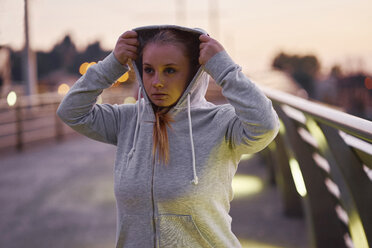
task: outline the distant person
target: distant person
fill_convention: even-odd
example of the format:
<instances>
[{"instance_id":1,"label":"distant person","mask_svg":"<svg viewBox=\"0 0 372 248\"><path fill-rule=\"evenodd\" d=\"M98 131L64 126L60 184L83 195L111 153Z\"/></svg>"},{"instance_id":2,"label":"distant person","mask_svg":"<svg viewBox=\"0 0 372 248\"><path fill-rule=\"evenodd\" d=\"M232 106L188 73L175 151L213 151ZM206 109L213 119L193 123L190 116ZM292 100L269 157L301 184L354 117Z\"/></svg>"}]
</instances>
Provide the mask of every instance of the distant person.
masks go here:
<instances>
[{"instance_id":1,"label":"distant person","mask_svg":"<svg viewBox=\"0 0 372 248\"><path fill-rule=\"evenodd\" d=\"M241 71L240 67L233 62L221 44L200 30L176 26L147 26L128 31L120 36L113 52L102 61L90 67L86 74L77 81L63 100L58 110L58 114L63 121L77 131L93 139L116 145L117 149L114 176L114 188L117 204L117 239L116 247L148 248L153 247L242 247L231 230L230 203L233 197L232 180L242 154L257 152L266 147L276 136L278 129L278 119L271 102ZM128 64L132 61L139 85L139 100L134 104L116 105L96 104L97 97L129 69ZM208 73L222 88L222 92L230 104L216 106L205 99L209 78Z\"/></svg>"}]
</instances>

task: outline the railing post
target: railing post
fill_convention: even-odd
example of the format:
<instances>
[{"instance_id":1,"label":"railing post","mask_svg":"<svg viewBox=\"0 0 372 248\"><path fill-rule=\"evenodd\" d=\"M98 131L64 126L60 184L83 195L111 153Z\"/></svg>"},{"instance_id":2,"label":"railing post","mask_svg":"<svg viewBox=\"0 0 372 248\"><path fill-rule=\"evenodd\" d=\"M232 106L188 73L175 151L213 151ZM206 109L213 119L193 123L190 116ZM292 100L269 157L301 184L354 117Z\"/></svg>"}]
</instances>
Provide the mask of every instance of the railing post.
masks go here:
<instances>
[{"instance_id":1,"label":"railing post","mask_svg":"<svg viewBox=\"0 0 372 248\"><path fill-rule=\"evenodd\" d=\"M265 161L268 173L268 181L270 185L275 186L276 182L275 176L276 178L275 167L275 162L274 155L275 147L275 143L274 141L267 146L269 147L267 147L260 152L260 153Z\"/></svg>"},{"instance_id":2,"label":"railing post","mask_svg":"<svg viewBox=\"0 0 372 248\"><path fill-rule=\"evenodd\" d=\"M55 137L57 141L61 141L63 138L63 134L64 136L62 121L61 121L56 113L59 105L58 101L55 105L54 103L55 109L54 113L55 121Z\"/></svg>"},{"instance_id":3,"label":"railing post","mask_svg":"<svg viewBox=\"0 0 372 248\"><path fill-rule=\"evenodd\" d=\"M330 173L333 179L337 184L341 194L341 200L349 216L349 229L356 248L368 247L368 243L372 245L372 183L366 174L363 170L363 165L350 148L340 136L338 132L333 128L321 123L317 123L311 120L308 125L310 131L320 144L319 150L327 160L331 168Z\"/></svg>"},{"instance_id":4,"label":"railing post","mask_svg":"<svg viewBox=\"0 0 372 248\"><path fill-rule=\"evenodd\" d=\"M275 152L276 165L275 169L276 173L276 181L279 188L281 192L283 199L284 209L284 213L288 216L294 217L303 216L302 206L300 197L296 190L294 183L293 178L290 171L289 160L287 155L286 146L284 143L282 136L280 132L274 140L276 145Z\"/></svg>"},{"instance_id":5,"label":"railing post","mask_svg":"<svg viewBox=\"0 0 372 248\"><path fill-rule=\"evenodd\" d=\"M372 122L314 102L274 89L264 88L265 94L273 101L274 105L282 107L285 112L280 114L283 120L293 117L293 122L287 120L285 126L291 133L286 135L288 140L298 162L308 190L307 204L304 208L309 208L306 214L310 222L316 220L313 225L316 236L319 232L316 223L322 215L320 206L312 205L317 201L323 203L329 210L331 215L336 212L347 232L344 236L345 242L348 247L364 248L372 246L372 183L367 171L372 169L372 155L371 151L372 139ZM323 199L325 190L313 189L314 184L323 188L325 184L334 199ZM319 230L324 230L327 235L335 230L331 228L325 228L320 225ZM321 173L315 171L314 161L324 170L318 169ZM328 222L331 217L323 214L324 221ZM299 140L297 136L303 139L302 144ZM351 233L352 241L348 235ZM335 245L328 247L340 247ZM299 129L295 126L299 124Z\"/></svg>"},{"instance_id":6,"label":"railing post","mask_svg":"<svg viewBox=\"0 0 372 248\"><path fill-rule=\"evenodd\" d=\"M294 159L290 153L289 164L298 164L306 187L306 192L303 196L304 209L312 239L313 247L322 248L336 247L339 248L346 248L344 237L347 232L346 227L342 225L335 211L336 201L329 192L325 184L325 175L316 164L313 158L313 150L310 145L304 142L298 132L296 123L288 117L281 108L277 108L276 110L280 118L283 122L285 126L285 132L284 139L293 154Z\"/></svg>"},{"instance_id":7,"label":"railing post","mask_svg":"<svg viewBox=\"0 0 372 248\"><path fill-rule=\"evenodd\" d=\"M23 130L22 119L23 121L22 114L22 108L20 103L18 103L15 108L16 122L16 148L18 151L22 151L23 149Z\"/></svg>"}]
</instances>

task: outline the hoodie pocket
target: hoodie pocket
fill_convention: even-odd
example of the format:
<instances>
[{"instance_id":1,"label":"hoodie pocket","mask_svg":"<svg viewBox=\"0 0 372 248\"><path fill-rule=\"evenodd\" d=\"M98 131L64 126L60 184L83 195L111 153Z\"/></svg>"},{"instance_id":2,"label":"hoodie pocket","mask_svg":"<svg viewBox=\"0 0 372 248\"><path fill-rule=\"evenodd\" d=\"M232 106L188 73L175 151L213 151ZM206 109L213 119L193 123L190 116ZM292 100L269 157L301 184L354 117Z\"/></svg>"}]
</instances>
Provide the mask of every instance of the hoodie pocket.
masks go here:
<instances>
[{"instance_id":1,"label":"hoodie pocket","mask_svg":"<svg viewBox=\"0 0 372 248\"><path fill-rule=\"evenodd\" d=\"M200 248L212 247L209 243L203 236L201 232L198 228L190 215L176 215L169 214L165 215L159 215L159 239L161 248L183 248L187 247Z\"/></svg>"}]
</instances>

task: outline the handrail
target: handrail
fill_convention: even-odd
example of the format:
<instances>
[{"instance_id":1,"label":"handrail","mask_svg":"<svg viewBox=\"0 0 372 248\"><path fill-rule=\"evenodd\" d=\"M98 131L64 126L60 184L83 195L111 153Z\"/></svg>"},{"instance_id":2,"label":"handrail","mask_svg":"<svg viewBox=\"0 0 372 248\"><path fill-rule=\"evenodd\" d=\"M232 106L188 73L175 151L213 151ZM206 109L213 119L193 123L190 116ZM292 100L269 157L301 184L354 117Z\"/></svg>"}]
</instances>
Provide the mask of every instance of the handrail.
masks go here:
<instances>
[{"instance_id":1,"label":"handrail","mask_svg":"<svg viewBox=\"0 0 372 248\"><path fill-rule=\"evenodd\" d=\"M50 92L52 93L47 93L28 96L22 96L18 98L16 104L9 107L5 99L0 99L0 151L15 148L19 151L21 151L27 143L28 144L48 139L54 139L59 140L66 135L77 134L56 116L56 111L64 95L61 95L56 92ZM104 102L121 104L126 97L131 96L132 89L120 90L113 89L105 91L103 95Z\"/></svg>"},{"instance_id":2,"label":"handrail","mask_svg":"<svg viewBox=\"0 0 372 248\"><path fill-rule=\"evenodd\" d=\"M16 104L13 106L9 106L4 99L0 99L0 150L6 150L14 148L19 151L23 150L26 144L48 139L53 139L60 140L65 135L73 133L70 129L66 127L56 115L56 111L63 96L56 93L47 93L28 96L22 96L18 98Z\"/></svg>"},{"instance_id":3,"label":"handrail","mask_svg":"<svg viewBox=\"0 0 372 248\"><path fill-rule=\"evenodd\" d=\"M313 244L313 247L352 247L361 248L372 246L372 180L370 176L372 169L372 122L293 95L266 87L261 87L265 94L271 99L281 121L281 129L275 140L264 153L274 164L278 186L282 192L285 211L288 215L296 215L300 212L304 212L307 218Z\"/></svg>"},{"instance_id":4,"label":"handrail","mask_svg":"<svg viewBox=\"0 0 372 248\"><path fill-rule=\"evenodd\" d=\"M317 103L311 102L305 99L297 97L293 95L277 90L261 87L265 93L271 100L279 103L288 105L305 113L328 125L331 125L338 129L342 130L354 136L356 136L369 142L372 142L372 122L331 108Z\"/></svg>"}]
</instances>

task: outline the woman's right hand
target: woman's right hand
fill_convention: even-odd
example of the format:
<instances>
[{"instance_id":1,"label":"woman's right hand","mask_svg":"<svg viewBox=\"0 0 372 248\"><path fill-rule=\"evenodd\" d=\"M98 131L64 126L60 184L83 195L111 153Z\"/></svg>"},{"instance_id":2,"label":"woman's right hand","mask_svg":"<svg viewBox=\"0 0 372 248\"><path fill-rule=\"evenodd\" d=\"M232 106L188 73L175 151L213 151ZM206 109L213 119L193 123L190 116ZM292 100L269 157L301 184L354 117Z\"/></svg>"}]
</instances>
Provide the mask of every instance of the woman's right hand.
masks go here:
<instances>
[{"instance_id":1,"label":"woman's right hand","mask_svg":"<svg viewBox=\"0 0 372 248\"><path fill-rule=\"evenodd\" d=\"M137 49L139 45L139 43L137 37L137 33L134 31L127 31L121 35L118 40L115 47L113 52L115 57L122 65L126 65L127 64L129 59L131 59L135 60L137 57Z\"/></svg>"}]
</instances>

